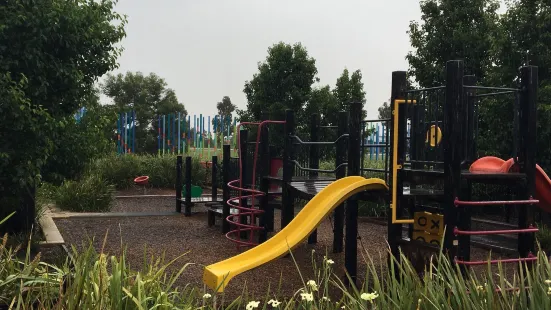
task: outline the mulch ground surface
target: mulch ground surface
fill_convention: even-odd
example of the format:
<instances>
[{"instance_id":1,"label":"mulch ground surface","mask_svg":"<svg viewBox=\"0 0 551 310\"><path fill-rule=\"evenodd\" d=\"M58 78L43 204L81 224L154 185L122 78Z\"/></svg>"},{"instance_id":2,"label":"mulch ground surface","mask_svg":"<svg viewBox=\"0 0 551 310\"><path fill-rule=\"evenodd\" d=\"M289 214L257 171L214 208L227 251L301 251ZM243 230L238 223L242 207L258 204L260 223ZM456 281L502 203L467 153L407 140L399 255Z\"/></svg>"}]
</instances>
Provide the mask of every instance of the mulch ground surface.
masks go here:
<instances>
[{"instance_id":1,"label":"mulch ground surface","mask_svg":"<svg viewBox=\"0 0 551 310\"><path fill-rule=\"evenodd\" d=\"M204 266L220 261L240 253L232 242L220 233L220 218L214 227L207 227L206 207L198 206L193 209L194 213L190 218L182 215L167 216L130 217L108 218L78 218L56 219L56 224L67 244L79 247L84 242L94 239L94 244L98 251L102 248L103 238L108 234L103 251L114 255L121 253L121 240L127 251L127 259L133 269L140 269L144 260L144 254L158 256L164 253L167 262L187 252L170 270L175 272L186 263L195 263L186 269L177 284L182 285L190 284L203 289L202 276ZM245 286L250 294L264 297L269 288L271 292L278 291L284 296L291 296L299 289L303 287L303 282L313 278L312 273L312 255L320 265L325 254L335 262L334 269L344 279L344 253L332 254L333 239L332 224L327 218L318 228L318 244L310 245L305 242L292 251L296 263L289 257L284 257L242 274L231 280L230 284L226 291L226 298L231 299L241 295ZM386 269L385 255L387 247L386 237L387 227L360 220L359 224L358 259L358 274L361 281L366 271L365 256L369 255L378 269L385 273ZM117 204L112 211L117 212L174 211L174 199L156 198L146 198L132 199L117 199ZM472 259L485 259L488 251L472 248ZM280 227L280 213L276 211L276 230ZM302 274L301 278L296 265Z\"/></svg>"}]
</instances>

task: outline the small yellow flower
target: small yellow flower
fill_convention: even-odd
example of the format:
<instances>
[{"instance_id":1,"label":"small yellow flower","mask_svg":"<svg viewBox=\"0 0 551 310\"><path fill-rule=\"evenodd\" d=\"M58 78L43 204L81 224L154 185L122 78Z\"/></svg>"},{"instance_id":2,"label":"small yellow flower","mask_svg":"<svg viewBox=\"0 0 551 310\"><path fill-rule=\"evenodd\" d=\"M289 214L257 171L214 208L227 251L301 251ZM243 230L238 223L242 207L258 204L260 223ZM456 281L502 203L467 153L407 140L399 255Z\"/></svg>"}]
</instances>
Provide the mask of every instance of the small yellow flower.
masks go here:
<instances>
[{"instance_id":1,"label":"small yellow flower","mask_svg":"<svg viewBox=\"0 0 551 310\"><path fill-rule=\"evenodd\" d=\"M330 302L330 299L328 297L324 296L322 297L322 301L325 301Z\"/></svg>"},{"instance_id":2,"label":"small yellow flower","mask_svg":"<svg viewBox=\"0 0 551 310\"><path fill-rule=\"evenodd\" d=\"M545 283L549 285L550 283L551 285L551 280L548 279L544 281Z\"/></svg>"},{"instance_id":3,"label":"small yellow flower","mask_svg":"<svg viewBox=\"0 0 551 310\"><path fill-rule=\"evenodd\" d=\"M478 292L480 292L484 291L484 287L482 285L478 285L476 288L477 293Z\"/></svg>"},{"instance_id":4,"label":"small yellow flower","mask_svg":"<svg viewBox=\"0 0 551 310\"><path fill-rule=\"evenodd\" d=\"M282 303L276 300L272 299L268 301L268 304L275 308L279 306Z\"/></svg>"},{"instance_id":5,"label":"small yellow flower","mask_svg":"<svg viewBox=\"0 0 551 310\"><path fill-rule=\"evenodd\" d=\"M361 299L372 302L375 299L380 295L376 293L376 291L372 292L374 293L362 293L360 297Z\"/></svg>"},{"instance_id":6,"label":"small yellow flower","mask_svg":"<svg viewBox=\"0 0 551 310\"><path fill-rule=\"evenodd\" d=\"M548 287L548 291L547 294L550 295L551 295L551 287Z\"/></svg>"},{"instance_id":7,"label":"small yellow flower","mask_svg":"<svg viewBox=\"0 0 551 310\"><path fill-rule=\"evenodd\" d=\"M307 302L313 301L313 294L309 293L302 293L300 294L302 299L303 300L309 301Z\"/></svg>"},{"instance_id":8,"label":"small yellow flower","mask_svg":"<svg viewBox=\"0 0 551 310\"><path fill-rule=\"evenodd\" d=\"M211 294L207 293L206 292L203 296L204 299L208 299L208 298L212 297Z\"/></svg>"},{"instance_id":9,"label":"small yellow flower","mask_svg":"<svg viewBox=\"0 0 551 310\"><path fill-rule=\"evenodd\" d=\"M257 308L258 308L258 307L260 303L259 301L252 301L248 303L246 307L247 310L251 310Z\"/></svg>"},{"instance_id":10,"label":"small yellow flower","mask_svg":"<svg viewBox=\"0 0 551 310\"><path fill-rule=\"evenodd\" d=\"M314 280L310 280L307 282L307 286L309 286L313 291L317 291L318 289L318 287L315 281Z\"/></svg>"}]
</instances>

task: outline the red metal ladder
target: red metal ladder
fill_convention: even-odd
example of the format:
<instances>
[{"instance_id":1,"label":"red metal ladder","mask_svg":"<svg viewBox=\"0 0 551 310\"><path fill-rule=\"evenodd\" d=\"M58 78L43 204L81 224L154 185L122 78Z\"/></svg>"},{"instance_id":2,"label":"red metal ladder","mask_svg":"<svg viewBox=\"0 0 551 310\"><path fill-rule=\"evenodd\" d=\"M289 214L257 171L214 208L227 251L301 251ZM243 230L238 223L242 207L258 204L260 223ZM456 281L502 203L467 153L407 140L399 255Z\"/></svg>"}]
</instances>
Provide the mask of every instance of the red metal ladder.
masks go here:
<instances>
[{"instance_id":1,"label":"red metal ladder","mask_svg":"<svg viewBox=\"0 0 551 310\"><path fill-rule=\"evenodd\" d=\"M483 206L496 205L531 205L539 203L539 200L534 199L531 197L526 200L498 201L461 201L456 196L454 203L455 207ZM471 231L461 230L456 227L455 226L453 231L455 236L464 235L485 235L504 234L535 233L539 229L531 225L527 228L519 229L493 230L489 230ZM504 259L490 260L490 264L505 263L512 263L536 261L537 257L530 252L527 257L512 259ZM488 263L488 261L467 261L461 260L456 257L454 259L455 263L469 266L478 265L484 265Z\"/></svg>"}]
</instances>

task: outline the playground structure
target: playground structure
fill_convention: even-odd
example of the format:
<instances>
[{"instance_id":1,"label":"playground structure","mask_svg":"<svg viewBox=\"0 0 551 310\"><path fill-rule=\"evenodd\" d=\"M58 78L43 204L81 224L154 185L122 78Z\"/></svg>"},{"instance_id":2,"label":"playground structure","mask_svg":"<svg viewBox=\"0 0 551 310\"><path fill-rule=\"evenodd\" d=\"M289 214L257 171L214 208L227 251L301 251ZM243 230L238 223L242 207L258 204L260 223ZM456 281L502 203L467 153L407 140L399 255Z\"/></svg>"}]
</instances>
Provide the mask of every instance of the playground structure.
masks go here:
<instances>
[{"instance_id":1,"label":"playground structure","mask_svg":"<svg viewBox=\"0 0 551 310\"><path fill-rule=\"evenodd\" d=\"M229 116L216 115L211 117L200 114L191 116L178 112L155 116L155 121L157 136L157 155L174 154L192 154L201 158L206 157L207 159L214 155L219 155L223 144L232 144L236 150L236 138L235 131L237 127L237 120ZM128 112L119 113L117 121L117 154L136 153L136 112L133 110Z\"/></svg>"},{"instance_id":2,"label":"playground structure","mask_svg":"<svg viewBox=\"0 0 551 310\"><path fill-rule=\"evenodd\" d=\"M117 154L124 154L135 153L136 149L136 131L135 133L136 125L136 113L134 110L129 112L123 112L119 113L117 121Z\"/></svg>"},{"instance_id":3,"label":"playground structure","mask_svg":"<svg viewBox=\"0 0 551 310\"><path fill-rule=\"evenodd\" d=\"M235 131L237 127L237 121L228 116L216 115L211 118L211 116L195 115L185 115L178 112L157 116L157 134L158 147L157 151L158 155L165 154L196 154L201 157L211 158L211 151L217 156L223 144L229 144L236 145L236 140Z\"/></svg>"},{"instance_id":4,"label":"playground structure","mask_svg":"<svg viewBox=\"0 0 551 310\"><path fill-rule=\"evenodd\" d=\"M233 186L239 193L236 198L224 193L223 215L226 220L221 230L234 242L253 248L238 255L206 267L204 271L204 281L212 290L223 291L229 280L239 274L283 255L307 238L309 243L316 242L316 228L324 217L332 213L334 229L333 253L345 251L345 268L352 280L356 280L357 262L357 228L358 200L385 200L391 205L388 220L388 243L395 258L399 258L399 250L406 245L433 252L441 248L451 260L462 267L486 264L488 261L470 261L471 239L481 236L510 234L517 235L518 258L490 261L490 263L513 263L534 261L535 205L547 212L551 210L551 180L535 162L537 66L521 66L517 88L477 86L475 76L464 75L463 61L449 61L446 65L446 85L422 89L407 90L406 71L393 71L391 99L392 119L387 120L388 143L382 144L364 140L362 132L371 121L361 121L361 103L353 102L348 112L340 112L338 126L326 126L337 130L337 140L320 142L316 129L320 127L318 115L312 115L310 141L304 141L296 135L293 111L286 111L285 119L274 126L284 126L283 164L282 175L274 176L267 175L270 160L268 126L257 122L259 132L255 142L247 142L247 130L239 130L240 176L232 184L239 182L240 186ZM478 158L477 141L480 135L478 112L485 98L504 98L500 96L513 96L514 104L511 157L507 162L495 157ZM472 230L472 208L503 206L519 210L516 228L493 230ZM498 184L510 188L513 194L508 200L472 200L472 189L475 184ZM273 230L273 209L267 203L272 184L281 185L281 231L268 240L266 235ZM331 170L319 169L318 148L325 145L336 147L335 168ZM365 164L366 148L379 147L384 148L384 167L373 168ZM294 203L296 197L311 201L295 216ZM252 165L248 165L247 146L251 143L255 145ZM302 158L296 148L309 147L308 159ZM260 172L254 176L261 178L253 183L252 174L257 167ZM253 242L253 232L258 235L258 243ZM230 215L230 209L237 209L237 213ZM238 228L231 231L230 224Z\"/></svg>"}]
</instances>

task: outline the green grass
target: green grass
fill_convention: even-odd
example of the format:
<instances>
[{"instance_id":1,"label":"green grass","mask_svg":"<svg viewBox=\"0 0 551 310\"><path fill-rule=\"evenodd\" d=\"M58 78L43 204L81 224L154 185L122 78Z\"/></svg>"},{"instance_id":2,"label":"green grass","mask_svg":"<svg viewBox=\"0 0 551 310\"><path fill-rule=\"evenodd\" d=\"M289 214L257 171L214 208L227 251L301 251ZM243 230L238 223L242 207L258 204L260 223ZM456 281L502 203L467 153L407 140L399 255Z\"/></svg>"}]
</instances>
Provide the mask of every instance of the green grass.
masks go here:
<instances>
[{"instance_id":1,"label":"green grass","mask_svg":"<svg viewBox=\"0 0 551 310\"><path fill-rule=\"evenodd\" d=\"M298 272L304 285L291 296L283 296L274 291L268 291L260 296L247 295L247 288L243 287L243 295L234 300L226 300L224 294L217 294L186 284L185 271L190 264L184 264L179 261L186 253L170 261L161 256L148 256L144 253L143 267L136 269L131 268L128 263L125 250L115 254L98 251L90 243L81 245L80 250L73 246L70 257L59 265L48 264L42 261L40 255L32 258L28 247L25 257L15 256L15 249L7 247L6 236L0 244L0 304L9 305L14 309L273 309L273 301L281 302L276 309L363 309L551 309L551 267L545 253L538 251L538 261L531 267L524 264L509 276L501 265L485 267L486 272L467 271L465 275L440 252L432 256L422 275L418 273L407 258L401 254L387 270L375 264L373 258L364 252L362 264L366 265L365 280L357 286L347 287L335 272L342 268L329 259L318 260L312 254L312 278L305 278L295 261L296 269L285 272ZM168 268L172 266L179 266L173 270ZM290 251L290 259L295 260ZM178 287L175 283L185 283Z\"/></svg>"}]
</instances>

